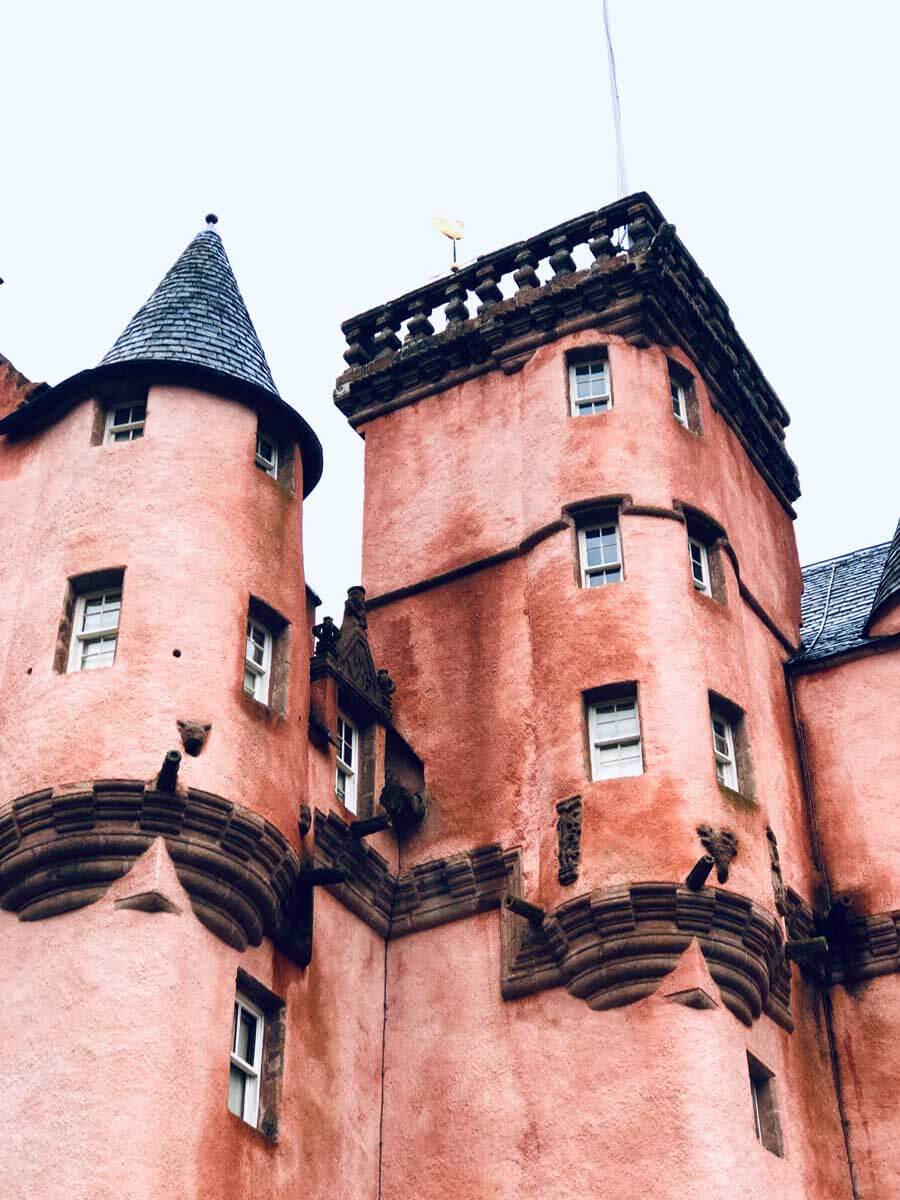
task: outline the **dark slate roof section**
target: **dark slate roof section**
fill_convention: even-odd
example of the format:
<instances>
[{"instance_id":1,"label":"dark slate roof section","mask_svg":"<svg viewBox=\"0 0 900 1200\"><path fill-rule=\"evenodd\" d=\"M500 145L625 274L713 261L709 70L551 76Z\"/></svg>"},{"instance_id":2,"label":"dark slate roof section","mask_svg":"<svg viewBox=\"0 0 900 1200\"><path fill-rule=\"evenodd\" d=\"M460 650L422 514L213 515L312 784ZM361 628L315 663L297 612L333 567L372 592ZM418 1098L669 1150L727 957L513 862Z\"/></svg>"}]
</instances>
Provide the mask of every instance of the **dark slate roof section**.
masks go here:
<instances>
[{"instance_id":1,"label":"dark slate roof section","mask_svg":"<svg viewBox=\"0 0 900 1200\"><path fill-rule=\"evenodd\" d=\"M101 365L152 360L186 363L219 371L278 397L278 391L218 233L208 228L194 238L103 359Z\"/></svg>"},{"instance_id":2,"label":"dark slate roof section","mask_svg":"<svg viewBox=\"0 0 900 1200\"><path fill-rule=\"evenodd\" d=\"M826 658L865 646L871 641L864 632L892 543L884 543L803 567L804 590L802 600L801 649L792 661L796 666Z\"/></svg>"},{"instance_id":3,"label":"dark slate roof section","mask_svg":"<svg viewBox=\"0 0 900 1200\"><path fill-rule=\"evenodd\" d=\"M871 625L883 609L900 598L900 521L898 521L875 596L872 604L871 613L867 626Z\"/></svg>"},{"instance_id":4,"label":"dark slate roof section","mask_svg":"<svg viewBox=\"0 0 900 1200\"><path fill-rule=\"evenodd\" d=\"M281 398L218 233L209 227L196 236L141 309L137 312L98 367L80 373L29 398L0 422L0 434L27 433L65 410L101 382L138 376L156 382L194 386L246 401L290 428L299 441L303 462L304 495L308 495L322 474L322 449L315 434L303 418Z\"/></svg>"}]
</instances>

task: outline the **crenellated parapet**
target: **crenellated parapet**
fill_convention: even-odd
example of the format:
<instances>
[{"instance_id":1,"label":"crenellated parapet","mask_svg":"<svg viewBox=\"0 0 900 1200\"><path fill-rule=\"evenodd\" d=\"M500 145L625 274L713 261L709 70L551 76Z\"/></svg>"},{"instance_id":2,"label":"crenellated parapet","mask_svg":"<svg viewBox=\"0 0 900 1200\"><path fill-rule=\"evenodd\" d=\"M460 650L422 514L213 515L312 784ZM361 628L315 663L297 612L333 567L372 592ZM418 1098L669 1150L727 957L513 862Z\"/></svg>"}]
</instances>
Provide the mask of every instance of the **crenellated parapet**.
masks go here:
<instances>
[{"instance_id":1,"label":"crenellated parapet","mask_svg":"<svg viewBox=\"0 0 900 1200\"><path fill-rule=\"evenodd\" d=\"M790 419L736 329L725 304L648 194L638 193L479 258L455 272L343 322L348 369L337 381L334 401L354 426L490 370L518 371L539 346L580 330L594 327L626 338L638 345L680 345L700 370L720 411L775 494L787 506L800 495L796 469L784 447L784 430Z\"/></svg>"}]
</instances>

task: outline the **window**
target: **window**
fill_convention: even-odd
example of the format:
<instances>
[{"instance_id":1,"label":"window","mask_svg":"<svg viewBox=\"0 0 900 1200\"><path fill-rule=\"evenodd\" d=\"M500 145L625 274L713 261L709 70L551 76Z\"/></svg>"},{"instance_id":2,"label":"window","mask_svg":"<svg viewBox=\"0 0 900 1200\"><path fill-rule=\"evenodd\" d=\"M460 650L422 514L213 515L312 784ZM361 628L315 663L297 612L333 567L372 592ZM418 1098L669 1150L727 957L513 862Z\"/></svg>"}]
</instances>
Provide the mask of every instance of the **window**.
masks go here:
<instances>
[{"instance_id":1,"label":"window","mask_svg":"<svg viewBox=\"0 0 900 1200\"><path fill-rule=\"evenodd\" d=\"M100 590L76 593L68 666L68 673L112 666L115 658L122 598L122 589L120 585Z\"/></svg>"},{"instance_id":2,"label":"window","mask_svg":"<svg viewBox=\"0 0 900 1200\"><path fill-rule=\"evenodd\" d=\"M266 706L269 702L273 637L271 631L252 615L247 621L246 644L243 683L243 689L245 693Z\"/></svg>"},{"instance_id":3,"label":"window","mask_svg":"<svg viewBox=\"0 0 900 1200\"><path fill-rule=\"evenodd\" d=\"M685 427L689 427L688 417L686 389L679 381L670 374L670 388L671 394L673 415L676 420Z\"/></svg>"},{"instance_id":4,"label":"window","mask_svg":"<svg viewBox=\"0 0 900 1200\"><path fill-rule=\"evenodd\" d=\"M256 444L255 462L265 473L276 479L279 477L279 452L277 439L266 431L259 429L257 433Z\"/></svg>"},{"instance_id":5,"label":"window","mask_svg":"<svg viewBox=\"0 0 900 1200\"><path fill-rule=\"evenodd\" d=\"M591 588L621 582L623 577L621 546L618 526L615 517L586 525L579 529L578 533L582 586Z\"/></svg>"},{"instance_id":6,"label":"window","mask_svg":"<svg viewBox=\"0 0 900 1200\"><path fill-rule=\"evenodd\" d=\"M721 784L734 790L738 790L738 777L735 750L734 730L731 721L714 709L711 713L712 736L717 779Z\"/></svg>"},{"instance_id":7,"label":"window","mask_svg":"<svg viewBox=\"0 0 900 1200\"><path fill-rule=\"evenodd\" d=\"M262 1012L242 993L238 992L235 998L228 1094L228 1109L253 1127L257 1125L259 1110L260 1082L265 1024Z\"/></svg>"},{"instance_id":8,"label":"window","mask_svg":"<svg viewBox=\"0 0 900 1200\"><path fill-rule=\"evenodd\" d=\"M106 442L112 442L132 441L143 437L146 420L146 401L136 404L110 407L107 411L106 422Z\"/></svg>"},{"instance_id":9,"label":"window","mask_svg":"<svg viewBox=\"0 0 900 1200\"><path fill-rule=\"evenodd\" d=\"M706 546L696 538L690 536L688 540L691 576L695 588L704 595L711 596L712 592L710 577L709 555Z\"/></svg>"},{"instance_id":10,"label":"window","mask_svg":"<svg viewBox=\"0 0 900 1200\"><path fill-rule=\"evenodd\" d=\"M337 761L335 789L338 800L353 813L357 813L357 785L356 772L358 737L356 728L343 714L339 714L337 724Z\"/></svg>"},{"instance_id":11,"label":"window","mask_svg":"<svg viewBox=\"0 0 900 1200\"><path fill-rule=\"evenodd\" d=\"M748 1052L748 1062L753 1118L756 1137L766 1149L780 1157L783 1156L783 1145L773 1073Z\"/></svg>"},{"instance_id":12,"label":"window","mask_svg":"<svg viewBox=\"0 0 900 1200\"><path fill-rule=\"evenodd\" d=\"M588 361L574 362L569 365L569 382L572 416L589 415L607 411L611 406L610 374L608 361L602 357Z\"/></svg>"},{"instance_id":13,"label":"window","mask_svg":"<svg viewBox=\"0 0 900 1200\"><path fill-rule=\"evenodd\" d=\"M589 711L592 775L594 780L643 774L643 764L636 690L632 688L614 695L600 696L590 704Z\"/></svg>"}]
</instances>

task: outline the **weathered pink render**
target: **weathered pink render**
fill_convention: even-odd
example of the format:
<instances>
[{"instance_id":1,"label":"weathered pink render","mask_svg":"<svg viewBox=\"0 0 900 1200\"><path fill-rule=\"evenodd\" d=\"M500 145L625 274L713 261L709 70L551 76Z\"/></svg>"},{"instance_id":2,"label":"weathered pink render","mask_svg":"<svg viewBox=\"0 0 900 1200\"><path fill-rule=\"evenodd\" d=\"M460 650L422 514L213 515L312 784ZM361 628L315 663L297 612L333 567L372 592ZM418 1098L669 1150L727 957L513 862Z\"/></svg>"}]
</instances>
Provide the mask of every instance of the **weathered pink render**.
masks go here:
<instances>
[{"instance_id":1,"label":"weathered pink render","mask_svg":"<svg viewBox=\"0 0 900 1200\"><path fill-rule=\"evenodd\" d=\"M521 864L507 886L552 914L574 898L653 881L678 885L702 853L698 824L732 830L740 846L726 883L706 885L747 899L780 930L766 830L776 835L784 882L817 911L848 895L860 917L900 909L900 826L892 810L900 754L896 605L872 627L880 648L785 674L799 641L802 580L789 510L753 463L686 352L590 327L546 340L509 375L494 368L361 422L366 448L363 570L372 656L396 681L391 721L424 764L428 814L421 826L367 837L385 871L466 897L465 856L495 843ZM578 1200L608 1196L682 1200L897 1200L900 1163L896 1131L900 977L896 972L822 988L811 972L792 967L791 1032L764 1011L745 1025L726 1005L697 935L653 993L615 1008L593 1008L561 984L504 1000L500 972L517 916L493 907L387 939L349 889L316 887L311 961L304 966L270 924L243 952L213 932L179 852L203 844L202 823L173 835L165 817L90 904L34 921L0 910L0 999L9 1041L0 1072L0 1200L226 1200L245 1195L271 1200ZM67 800L124 780L151 804L163 753L179 746L179 719L212 724L200 756L184 756L170 804L230 804L245 823L214 867L225 890L240 891L253 832L264 828L305 867L324 864L323 817L354 819L335 796L336 717L354 701L338 670L310 671L315 607L302 570L302 456L295 442L292 487L253 464L259 410L251 394L151 374L145 438L126 445L96 445L97 397L89 391L27 435L0 438L0 895L28 857L9 851L13 818L45 808L64 826ZM233 998L239 969L284 1002L285 1032L277 1137L236 1118L226 1107ZM70 675L53 670L67 579L124 567L122 622L114 668ZM591 783L584 693L623 681L637 684L645 773ZM289 622L288 687L283 715L242 695L245 620L253 596ZM599 500L619 506L625 580L607 588L580 588L572 506ZM719 787L710 746L709 692L745 712L754 795ZM569 416L566 356L593 346L609 355L614 407L590 418ZM725 603L699 594L690 580L683 507L719 527ZM775 1074L784 1155L774 1154L755 1137L747 1052ZM581 859L575 884L558 881L556 803L577 794L583 801ZM672 420L669 361L692 374L703 436ZM388 776L388 720L372 718L372 812ZM0 359L0 419L14 412L31 385ZM41 886L72 886L69 862L48 868ZM405 896L396 890L385 921L395 935ZM301 836L302 805L310 808L314 828ZM128 905L150 894L155 912Z\"/></svg>"}]
</instances>

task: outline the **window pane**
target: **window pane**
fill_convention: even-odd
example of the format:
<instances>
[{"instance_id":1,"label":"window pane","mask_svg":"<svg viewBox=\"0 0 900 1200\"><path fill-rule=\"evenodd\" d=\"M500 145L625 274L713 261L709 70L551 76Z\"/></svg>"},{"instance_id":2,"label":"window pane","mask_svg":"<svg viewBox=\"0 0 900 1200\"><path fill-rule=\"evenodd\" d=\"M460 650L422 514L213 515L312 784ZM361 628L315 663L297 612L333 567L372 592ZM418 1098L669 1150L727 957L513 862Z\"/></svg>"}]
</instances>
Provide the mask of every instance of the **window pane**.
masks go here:
<instances>
[{"instance_id":1,"label":"window pane","mask_svg":"<svg viewBox=\"0 0 900 1200\"><path fill-rule=\"evenodd\" d=\"M245 668L244 672L243 689L245 693L252 696L255 694L256 680L257 677L255 673Z\"/></svg>"},{"instance_id":2,"label":"window pane","mask_svg":"<svg viewBox=\"0 0 900 1200\"><path fill-rule=\"evenodd\" d=\"M130 417L130 410L127 406L123 408L119 408L114 411L112 423L115 425L123 425L129 423Z\"/></svg>"},{"instance_id":3,"label":"window pane","mask_svg":"<svg viewBox=\"0 0 900 1200\"><path fill-rule=\"evenodd\" d=\"M347 786L347 777L344 771L338 767L336 775L336 796L343 802L346 796Z\"/></svg>"},{"instance_id":4,"label":"window pane","mask_svg":"<svg viewBox=\"0 0 900 1200\"><path fill-rule=\"evenodd\" d=\"M244 1113L245 1091L247 1076L233 1063L230 1068L228 1092L228 1109L238 1117L243 1117Z\"/></svg>"},{"instance_id":5,"label":"window pane","mask_svg":"<svg viewBox=\"0 0 900 1200\"><path fill-rule=\"evenodd\" d=\"M82 646L81 669L88 670L113 665L116 643L116 638L98 638L84 642Z\"/></svg>"},{"instance_id":6,"label":"window pane","mask_svg":"<svg viewBox=\"0 0 900 1200\"><path fill-rule=\"evenodd\" d=\"M239 1013L235 1051L236 1055L249 1064L255 1064L255 1056L258 1021L254 1015L242 1007Z\"/></svg>"},{"instance_id":7,"label":"window pane","mask_svg":"<svg viewBox=\"0 0 900 1200\"><path fill-rule=\"evenodd\" d=\"M145 419L146 411L146 406L143 404L132 406L131 415L131 422L140 422Z\"/></svg>"},{"instance_id":8,"label":"window pane","mask_svg":"<svg viewBox=\"0 0 900 1200\"><path fill-rule=\"evenodd\" d=\"M131 431L132 440L144 437L144 430L142 426Z\"/></svg>"}]
</instances>

